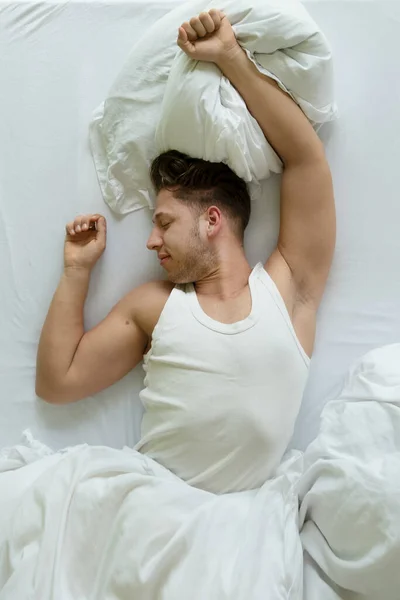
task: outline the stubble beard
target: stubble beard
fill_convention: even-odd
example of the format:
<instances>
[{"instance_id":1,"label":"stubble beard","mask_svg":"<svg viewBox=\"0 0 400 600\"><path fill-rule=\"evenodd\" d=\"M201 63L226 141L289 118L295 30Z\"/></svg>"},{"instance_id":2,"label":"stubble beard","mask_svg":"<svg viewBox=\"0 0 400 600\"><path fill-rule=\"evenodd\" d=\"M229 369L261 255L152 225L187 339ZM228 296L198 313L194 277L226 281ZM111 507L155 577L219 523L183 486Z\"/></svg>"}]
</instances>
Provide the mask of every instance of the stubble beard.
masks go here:
<instances>
[{"instance_id":1,"label":"stubble beard","mask_svg":"<svg viewBox=\"0 0 400 600\"><path fill-rule=\"evenodd\" d=\"M195 282L200 280L209 274L217 266L217 257L215 251L209 247L205 245L201 239L198 225L194 224L189 236L190 242L185 257L179 263L174 271L169 274L169 280L176 284L182 284Z\"/></svg>"}]
</instances>

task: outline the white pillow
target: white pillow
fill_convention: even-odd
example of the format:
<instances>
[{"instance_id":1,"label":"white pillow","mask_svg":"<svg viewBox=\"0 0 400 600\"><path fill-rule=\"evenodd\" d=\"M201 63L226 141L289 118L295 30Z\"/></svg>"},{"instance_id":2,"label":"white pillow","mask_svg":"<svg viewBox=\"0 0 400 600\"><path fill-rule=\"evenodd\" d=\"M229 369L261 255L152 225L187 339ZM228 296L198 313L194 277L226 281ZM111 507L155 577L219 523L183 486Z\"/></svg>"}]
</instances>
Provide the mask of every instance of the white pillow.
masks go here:
<instances>
[{"instance_id":1,"label":"white pillow","mask_svg":"<svg viewBox=\"0 0 400 600\"><path fill-rule=\"evenodd\" d=\"M195 157L228 164L237 174L248 182L260 180L281 169L281 162L265 138L256 120L252 117L240 95L214 64L195 61L186 56L176 45L177 29L181 23L208 7L196 0L178 7L159 20L134 47L126 64L105 101L96 111L90 129L91 147L104 199L113 211L123 214L147 206L153 207L154 195L149 176L149 169L152 159L161 152L173 148ZM248 0L227 0L223 8L233 26L238 40L260 71L272 75L299 104L313 124L326 122L334 118L336 111L333 95L331 54L327 41L301 3L296 0L253 0L251 8Z\"/></svg>"}]
</instances>

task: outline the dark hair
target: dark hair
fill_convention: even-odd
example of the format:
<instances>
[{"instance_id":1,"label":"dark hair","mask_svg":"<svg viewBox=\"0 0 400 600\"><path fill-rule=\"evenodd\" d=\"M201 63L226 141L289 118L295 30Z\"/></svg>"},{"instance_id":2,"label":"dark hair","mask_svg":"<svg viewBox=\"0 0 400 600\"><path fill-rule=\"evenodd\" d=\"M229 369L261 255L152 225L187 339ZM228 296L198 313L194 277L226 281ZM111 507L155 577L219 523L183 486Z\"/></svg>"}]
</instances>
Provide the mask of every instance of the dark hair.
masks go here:
<instances>
[{"instance_id":1,"label":"dark hair","mask_svg":"<svg viewBox=\"0 0 400 600\"><path fill-rule=\"evenodd\" d=\"M169 150L156 157L151 164L150 174L152 182L157 193L162 189L170 189L176 198L192 206L205 209L213 204L225 211L236 226L237 233L242 240L244 231L249 221L251 209L249 192L245 181L235 174L226 164L221 162L217 163L191 157L175 150Z\"/></svg>"}]
</instances>

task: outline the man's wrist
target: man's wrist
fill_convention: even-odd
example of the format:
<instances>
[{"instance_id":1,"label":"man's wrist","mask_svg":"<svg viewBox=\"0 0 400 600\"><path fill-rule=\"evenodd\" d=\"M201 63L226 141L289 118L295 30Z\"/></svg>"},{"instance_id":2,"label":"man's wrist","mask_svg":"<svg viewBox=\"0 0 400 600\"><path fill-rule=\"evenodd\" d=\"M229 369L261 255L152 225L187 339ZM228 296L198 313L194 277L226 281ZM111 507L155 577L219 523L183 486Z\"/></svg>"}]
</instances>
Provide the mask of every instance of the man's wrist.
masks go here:
<instances>
[{"instance_id":1,"label":"man's wrist","mask_svg":"<svg viewBox=\"0 0 400 600\"><path fill-rule=\"evenodd\" d=\"M66 278L71 279L71 278L76 279L89 279L91 272L91 268L85 266L69 265L64 265L64 274Z\"/></svg>"},{"instance_id":2,"label":"man's wrist","mask_svg":"<svg viewBox=\"0 0 400 600\"><path fill-rule=\"evenodd\" d=\"M226 76L229 77L229 73L232 69L236 69L241 66L245 66L249 62L250 62L243 48L237 43L237 46L219 56L215 63Z\"/></svg>"},{"instance_id":3,"label":"man's wrist","mask_svg":"<svg viewBox=\"0 0 400 600\"><path fill-rule=\"evenodd\" d=\"M238 45L238 49L230 54L226 54L220 58L216 64L220 69L225 77L230 80L233 85L235 85L250 71L253 64L242 47Z\"/></svg>"}]
</instances>

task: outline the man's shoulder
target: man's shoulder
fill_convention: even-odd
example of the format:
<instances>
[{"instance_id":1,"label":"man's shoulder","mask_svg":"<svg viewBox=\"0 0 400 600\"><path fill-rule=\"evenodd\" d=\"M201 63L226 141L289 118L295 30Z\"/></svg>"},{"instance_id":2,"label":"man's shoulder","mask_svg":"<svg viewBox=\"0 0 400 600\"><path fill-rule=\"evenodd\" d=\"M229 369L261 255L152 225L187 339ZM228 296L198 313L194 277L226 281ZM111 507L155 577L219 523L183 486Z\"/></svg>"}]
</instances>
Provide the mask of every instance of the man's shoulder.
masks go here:
<instances>
[{"instance_id":1,"label":"man's shoulder","mask_svg":"<svg viewBox=\"0 0 400 600\"><path fill-rule=\"evenodd\" d=\"M131 304L133 308L137 309L141 308L145 309L148 308L155 307L166 302L174 287L173 282L158 280L145 283L133 289L127 294L127 298Z\"/></svg>"},{"instance_id":2,"label":"man's shoulder","mask_svg":"<svg viewBox=\"0 0 400 600\"><path fill-rule=\"evenodd\" d=\"M129 302L133 319L146 333L150 334L154 328L169 297L174 287L173 282L158 280L160 281L150 281L135 288L128 293L127 298Z\"/></svg>"},{"instance_id":3,"label":"man's shoulder","mask_svg":"<svg viewBox=\"0 0 400 600\"><path fill-rule=\"evenodd\" d=\"M170 294L175 285L175 284L167 280L152 280L154 281L147 282L133 289L132 293L143 296L152 297L161 295Z\"/></svg>"}]
</instances>

